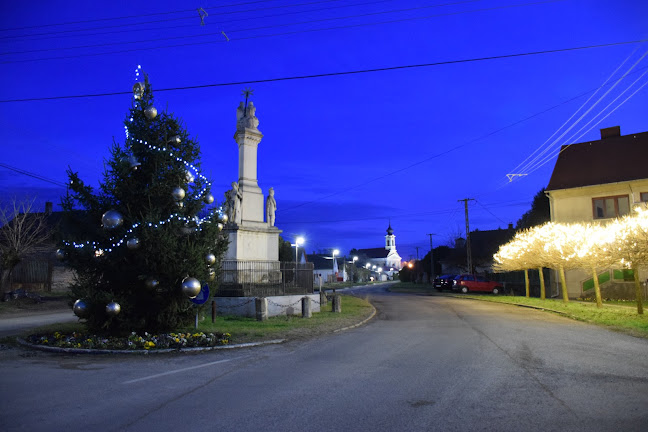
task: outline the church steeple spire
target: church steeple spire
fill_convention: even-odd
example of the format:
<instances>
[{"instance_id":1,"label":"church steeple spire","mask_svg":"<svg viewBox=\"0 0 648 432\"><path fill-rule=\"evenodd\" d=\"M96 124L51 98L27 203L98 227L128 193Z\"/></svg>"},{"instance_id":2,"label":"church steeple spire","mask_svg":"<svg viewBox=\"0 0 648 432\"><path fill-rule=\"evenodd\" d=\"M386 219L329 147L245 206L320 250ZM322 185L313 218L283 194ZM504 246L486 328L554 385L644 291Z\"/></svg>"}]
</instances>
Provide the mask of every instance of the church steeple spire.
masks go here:
<instances>
[{"instance_id":1,"label":"church steeple spire","mask_svg":"<svg viewBox=\"0 0 648 432\"><path fill-rule=\"evenodd\" d=\"M385 237L385 249L390 251L396 249L395 242L395 236L393 233L394 231L391 226L391 222L389 222L389 225L387 230L387 234Z\"/></svg>"}]
</instances>

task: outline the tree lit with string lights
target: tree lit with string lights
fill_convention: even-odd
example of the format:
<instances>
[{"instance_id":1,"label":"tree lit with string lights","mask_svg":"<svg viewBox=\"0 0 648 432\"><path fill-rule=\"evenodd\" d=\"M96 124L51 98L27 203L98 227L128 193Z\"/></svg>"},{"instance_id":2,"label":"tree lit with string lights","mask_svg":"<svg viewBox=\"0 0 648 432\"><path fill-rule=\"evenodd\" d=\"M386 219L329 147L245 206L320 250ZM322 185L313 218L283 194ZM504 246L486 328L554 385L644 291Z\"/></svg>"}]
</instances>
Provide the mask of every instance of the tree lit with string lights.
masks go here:
<instances>
[{"instance_id":1,"label":"tree lit with string lights","mask_svg":"<svg viewBox=\"0 0 648 432\"><path fill-rule=\"evenodd\" d=\"M509 243L502 245L494 257L496 271L500 272L526 270L541 262L545 266L558 269L562 287L564 303L568 301L565 273L566 269L586 269L590 271L593 279L597 307L602 307L602 298L598 274L599 269L621 266L633 270L635 294L638 314L643 314L643 303L639 273L639 267L648 264L648 210L641 206L636 208L634 213L611 221L607 225L591 224L571 224L549 223L518 233ZM529 296L528 285L528 274L525 272L527 287L527 297Z\"/></svg>"},{"instance_id":2,"label":"tree lit with string lights","mask_svg":"<svg viewBox=\"0 0 648 432\"><path fill-rule=\"evenodd\" d=\"M227 247L227 241L221 231L223 220L210 192L210 182L200 172L200 149L176 117L166 112L158 113L153 103L153 91L146 75L133 86L133 102L125 121L126 143L112 145L110 159L105 162L106 170L98 189L85 185L76 172L68 170L69 181L68 192L61 202L66 216L64 236L56 255L75 271L76 277L71 287L74 298L73 309L91 331L119 334L135 331L160 331L173 329L190 324L197 308L190 300L198 295L205 284L217 277L219 262ZM138 78L142 70L137 67Z\"/></svg>"}]
</instances>

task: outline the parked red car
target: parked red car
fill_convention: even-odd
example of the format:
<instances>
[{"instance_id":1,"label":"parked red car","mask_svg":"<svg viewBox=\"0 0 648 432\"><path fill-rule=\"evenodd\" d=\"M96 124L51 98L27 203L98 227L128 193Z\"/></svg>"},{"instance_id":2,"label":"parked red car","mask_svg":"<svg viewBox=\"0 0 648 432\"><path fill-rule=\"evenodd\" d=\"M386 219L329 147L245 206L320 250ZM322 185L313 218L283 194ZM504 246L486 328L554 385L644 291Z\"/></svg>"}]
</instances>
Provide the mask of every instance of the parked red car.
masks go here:
<instances>
[{"instance_id":1,"label":"parked red car","mask_svg":"<svg viewBox=\"0 0 648 432\"><path fill-rule=\"evenodd\" d=\"M455 277L453 281L453 285L452 289L456 291L460 291L465 294L472 291L479 292L489 292L495 294L502 292L503 288L500 282L489 281L482 277L469 274L463 274Z\"/></svg>"}]
</instances>

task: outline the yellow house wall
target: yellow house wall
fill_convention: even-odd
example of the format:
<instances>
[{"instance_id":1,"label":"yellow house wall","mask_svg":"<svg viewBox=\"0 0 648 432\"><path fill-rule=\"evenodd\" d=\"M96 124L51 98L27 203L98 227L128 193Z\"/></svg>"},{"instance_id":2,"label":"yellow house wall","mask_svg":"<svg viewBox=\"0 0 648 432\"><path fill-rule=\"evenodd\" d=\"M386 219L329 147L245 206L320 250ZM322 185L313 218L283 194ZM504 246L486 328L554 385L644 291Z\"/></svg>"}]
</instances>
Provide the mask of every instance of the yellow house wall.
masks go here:
<instances>
[{"instance_id":1,"label":"yellow house wall","mask_svg":"<svg viewBox=\"0 0 648 432\"><path fill-rule=\"evenodd\" d=\"M576 188L547 191L550 202L551 222L571 223L580 222L597 222L603 224L613 219L593 219L593 198L625 195L629 197L630 207L633 203L640 202L640 192L648 192L648 179L591 186ZM582 290L582 281L591 278L591 271L587 270L570 270L565 272L569 297L574 298L580 297L584 294ZM555 271L553 276L554 292L558 291L559 276ZM640 270L640 280L645 280L646 272Z\"/></svg>"}]
</instances>

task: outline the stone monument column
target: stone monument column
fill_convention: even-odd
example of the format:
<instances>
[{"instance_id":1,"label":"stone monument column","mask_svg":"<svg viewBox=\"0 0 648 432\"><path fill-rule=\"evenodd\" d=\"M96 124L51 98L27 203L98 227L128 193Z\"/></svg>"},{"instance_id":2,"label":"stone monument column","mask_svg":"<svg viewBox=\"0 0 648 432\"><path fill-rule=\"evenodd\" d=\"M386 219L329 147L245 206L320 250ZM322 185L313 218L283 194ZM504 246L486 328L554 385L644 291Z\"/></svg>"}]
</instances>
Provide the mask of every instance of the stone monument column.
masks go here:
<instances>
[{"instance_id":1,"label":"stone monument column","mask_svg":"<svg viewBox=\"0 0 648 432\"><path fill-rule=\"evenodd\" d=\"M255 114L255 108L253 102L249 102L246 107L242 101L237 110L237 129L234 135L234 138L238 145L239 152L238 185L244 197L242 201L241 218L243 224L248 224L255 225L264 223L264 198L263 193L258 185L257 174L257 153L258 147L263 135L258 129L259 122Z\"/></svg>"},{"instance_id":2,"label":"stone monument column","mask_svg":"<svg viewBox=\"0 0 648 432\"><path fill-rule=\"evenodd\" d=\"M255 270L258 277L267 281L273 281L277 279L276 273L279 269L278 252L278 241L281 230L274 226L274 212L276 208L273 191L269 193L269 212L264 211L265 198L257 180L257 149L263 135L258 129L259 121L255 115L256 108L252 102L246 100L250 93L245 92L246 103L241 102L237 110L237 123L234 137L239 149L238 158L239 175L238 182L232 182L232 189L226 192L226 205L229 219L223 230L228 234L229 244L224 263L232 269L249 268L258 264L259 269ZM267 212L270 220L263 220Z\"/></svg>"}]
</instances>

